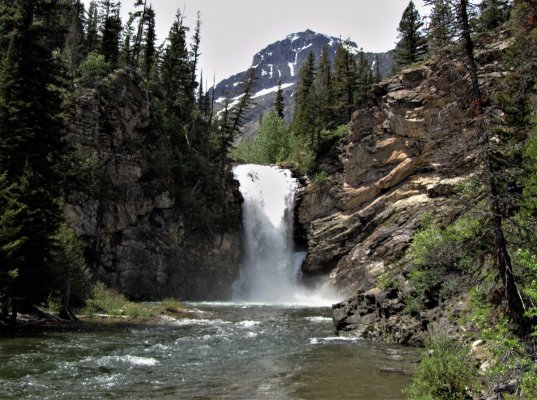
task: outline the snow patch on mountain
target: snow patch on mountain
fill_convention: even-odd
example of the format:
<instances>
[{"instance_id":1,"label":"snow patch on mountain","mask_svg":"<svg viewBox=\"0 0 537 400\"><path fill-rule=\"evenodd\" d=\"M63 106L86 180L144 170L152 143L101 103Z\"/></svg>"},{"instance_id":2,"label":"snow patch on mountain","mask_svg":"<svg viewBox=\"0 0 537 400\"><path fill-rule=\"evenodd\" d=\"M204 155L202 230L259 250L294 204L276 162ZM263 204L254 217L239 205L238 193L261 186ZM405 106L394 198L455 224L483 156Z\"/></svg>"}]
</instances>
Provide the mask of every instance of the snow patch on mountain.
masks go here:
<instances>
[{"instance_id":1,"label":"snow patch on mountain","mask_svg":"<svg viewBox=\"0 0 537 400\"><path fill-rule=\"evenodd\" d=\"M256 93L252 96L252 98L256 98L264 96L270 93L272 93L277 92L278 88L278 86L277 86L266 89L264 89ZM286 83L281 85L282 90L289 87L294 85L294 83Z\"/></svg>"}]
</instances>

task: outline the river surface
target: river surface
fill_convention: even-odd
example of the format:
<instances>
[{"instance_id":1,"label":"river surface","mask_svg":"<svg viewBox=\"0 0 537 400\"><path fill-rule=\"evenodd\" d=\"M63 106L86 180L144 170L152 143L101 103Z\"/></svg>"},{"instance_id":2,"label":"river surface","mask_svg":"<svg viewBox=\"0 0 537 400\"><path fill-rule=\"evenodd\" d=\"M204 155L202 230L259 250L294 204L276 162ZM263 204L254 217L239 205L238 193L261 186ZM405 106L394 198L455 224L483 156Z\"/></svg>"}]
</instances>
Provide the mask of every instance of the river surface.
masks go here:
<instances>
[{"instance_id":1,"label":"river surface","mask_svg":"<svg viewBox=\"0 0 537 400\"><path fill-rule=\"evenodd\" d=\"M334 337L330 309L292 306L212 303L188 303L195 312L188 318L163 317L159 323L125 329L73 332L48 332L30 337L0 338L0 399L264 399L335 399L401 399L400 390L408 384L417 358L414 349Z\"/></svg>"}]
</instances>

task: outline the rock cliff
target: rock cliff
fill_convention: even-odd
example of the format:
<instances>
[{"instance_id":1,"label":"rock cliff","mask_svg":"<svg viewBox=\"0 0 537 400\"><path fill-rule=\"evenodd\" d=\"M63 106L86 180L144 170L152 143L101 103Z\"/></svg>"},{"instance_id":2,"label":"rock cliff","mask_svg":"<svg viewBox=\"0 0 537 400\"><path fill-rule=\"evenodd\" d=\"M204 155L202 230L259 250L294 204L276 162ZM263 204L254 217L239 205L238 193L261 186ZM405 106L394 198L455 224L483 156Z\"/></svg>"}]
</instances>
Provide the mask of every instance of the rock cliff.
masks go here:
<instances>
[{"instance_id":1,"label":"rock cliff","mask_svg":"<svg viewBox=\"0 0 537 400\"><path fill-rule=\"evenodd\" d=\"M456 60L437 57L419 66L406 70L375 86L367 106L355 112L349 125L349 136L339 142L339 158L329 163L332 167L328 178L322 182L307 186L297 207L299 223L307 234L308 255L302 269L310 273L328 273L332 283L348 296L354 296L348 302L335 306L334 318L337 329L343 331L357 329L356 334L373 338L372 331L390 333L395 341L408 342L411 336L404 332L394 336L392 331L405 329L398 316L402 311L400 294L378 294L379 279L388 272L400 274L402 280L410 267L405 254L424 214L429 213L439 220L449 215L457 201L454 195L478 168L476 139L471 134L472 118L461 100L465 98L468 90L468 79L464 65ZM505 73L497 61L502 50L509 44L505 42L492 44L480 51L481 79L486 90L492 90ZM428 323L417 319L409 322L415 332L427 328Z\"/></svg>"},{"instance_id":2,"label":"rock cliff","mask_svg":"<svg viewBox=\"0 0 537 400\"><path fill-rule=\"evenodd\" d=\"M147 165L149 110L146 95L135 79L118 72L100 80L90 87L79 88L72 121L70 141L93 161L96 179L93 186L76 190L68 200L67 209L77 233L83 239L85 255L96 278L121 291L133 299L153 300L171 296L181 299L222 299L228 297L232 282L236 279L239 253L240 204L238 190L231 190L227 200L236 211L236 229L229 232L215 232L211 235L189 232L184 225L184 216L166 188L154 189L144 175Z\"/></svg>"}]
</instances>

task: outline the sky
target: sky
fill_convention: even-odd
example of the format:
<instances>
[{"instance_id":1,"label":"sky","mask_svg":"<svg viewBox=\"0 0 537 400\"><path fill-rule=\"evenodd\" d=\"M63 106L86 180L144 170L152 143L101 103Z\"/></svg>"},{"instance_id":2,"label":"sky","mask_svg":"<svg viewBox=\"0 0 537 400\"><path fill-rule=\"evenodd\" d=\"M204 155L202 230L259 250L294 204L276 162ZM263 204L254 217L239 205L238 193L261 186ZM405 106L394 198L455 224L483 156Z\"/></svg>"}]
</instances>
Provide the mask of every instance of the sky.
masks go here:
<instances>
[{"instance_id":1,"label":"sky","mask_svg":"<svg viewBox=\"0 0 537 400\"><path fill-rule=\"evenodd\" d=\"M149 0L156 12L157 37L159 41L164 40L175 18L177 9L184 11L185 23L192 31L195 26L197 11L201 12L201 50L200 67L205 77L215 76L217 82L250 67L253 55L275 41L282 40L289 34L310 29L316 32L351 39L366 51L381 52L394 48L398 33L397 28L403 12L410 0L153 0ZM124 21L135 0L122 0L123 21ZM422 16L426 14L422 0L413 0Z\"/></svg>"}]
</instances>

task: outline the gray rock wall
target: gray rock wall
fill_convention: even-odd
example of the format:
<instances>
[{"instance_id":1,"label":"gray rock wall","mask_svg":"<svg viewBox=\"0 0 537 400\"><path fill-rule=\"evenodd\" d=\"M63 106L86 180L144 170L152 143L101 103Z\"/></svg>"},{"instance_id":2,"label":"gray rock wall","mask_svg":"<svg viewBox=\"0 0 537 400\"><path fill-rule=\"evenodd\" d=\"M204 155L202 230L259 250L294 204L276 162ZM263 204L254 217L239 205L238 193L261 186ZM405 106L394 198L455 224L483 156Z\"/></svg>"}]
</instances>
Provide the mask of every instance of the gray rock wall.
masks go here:
<instances>
[{"instance_id":1,"label":"gray rock wall","mask_svg":"<svg viewBox=\"0 0 537 400\"><path fill-rule=\"evenodd\" d=\"M236 230L229 232L216 232L212 235L188 232L184 226L184 217L167 189L149 190L143 176L146 160L149 113L146 97L134 78L121 74L109 76L90 88L81 88L72 120L70 140L78 146L82 152L94 158L97 179L92 186L76 191L68 200L67 209L77 233L83 240L85 254L96 279L103 281L134 299L153 300L171 296L181 299L226 299L229 295L232 282L236 279L240 248L239 233L240 221L237 216ZM230 190L228 201L237 208L238 217L240 208L239 199L234 188Z\"/></svg>"}]
</instances>

